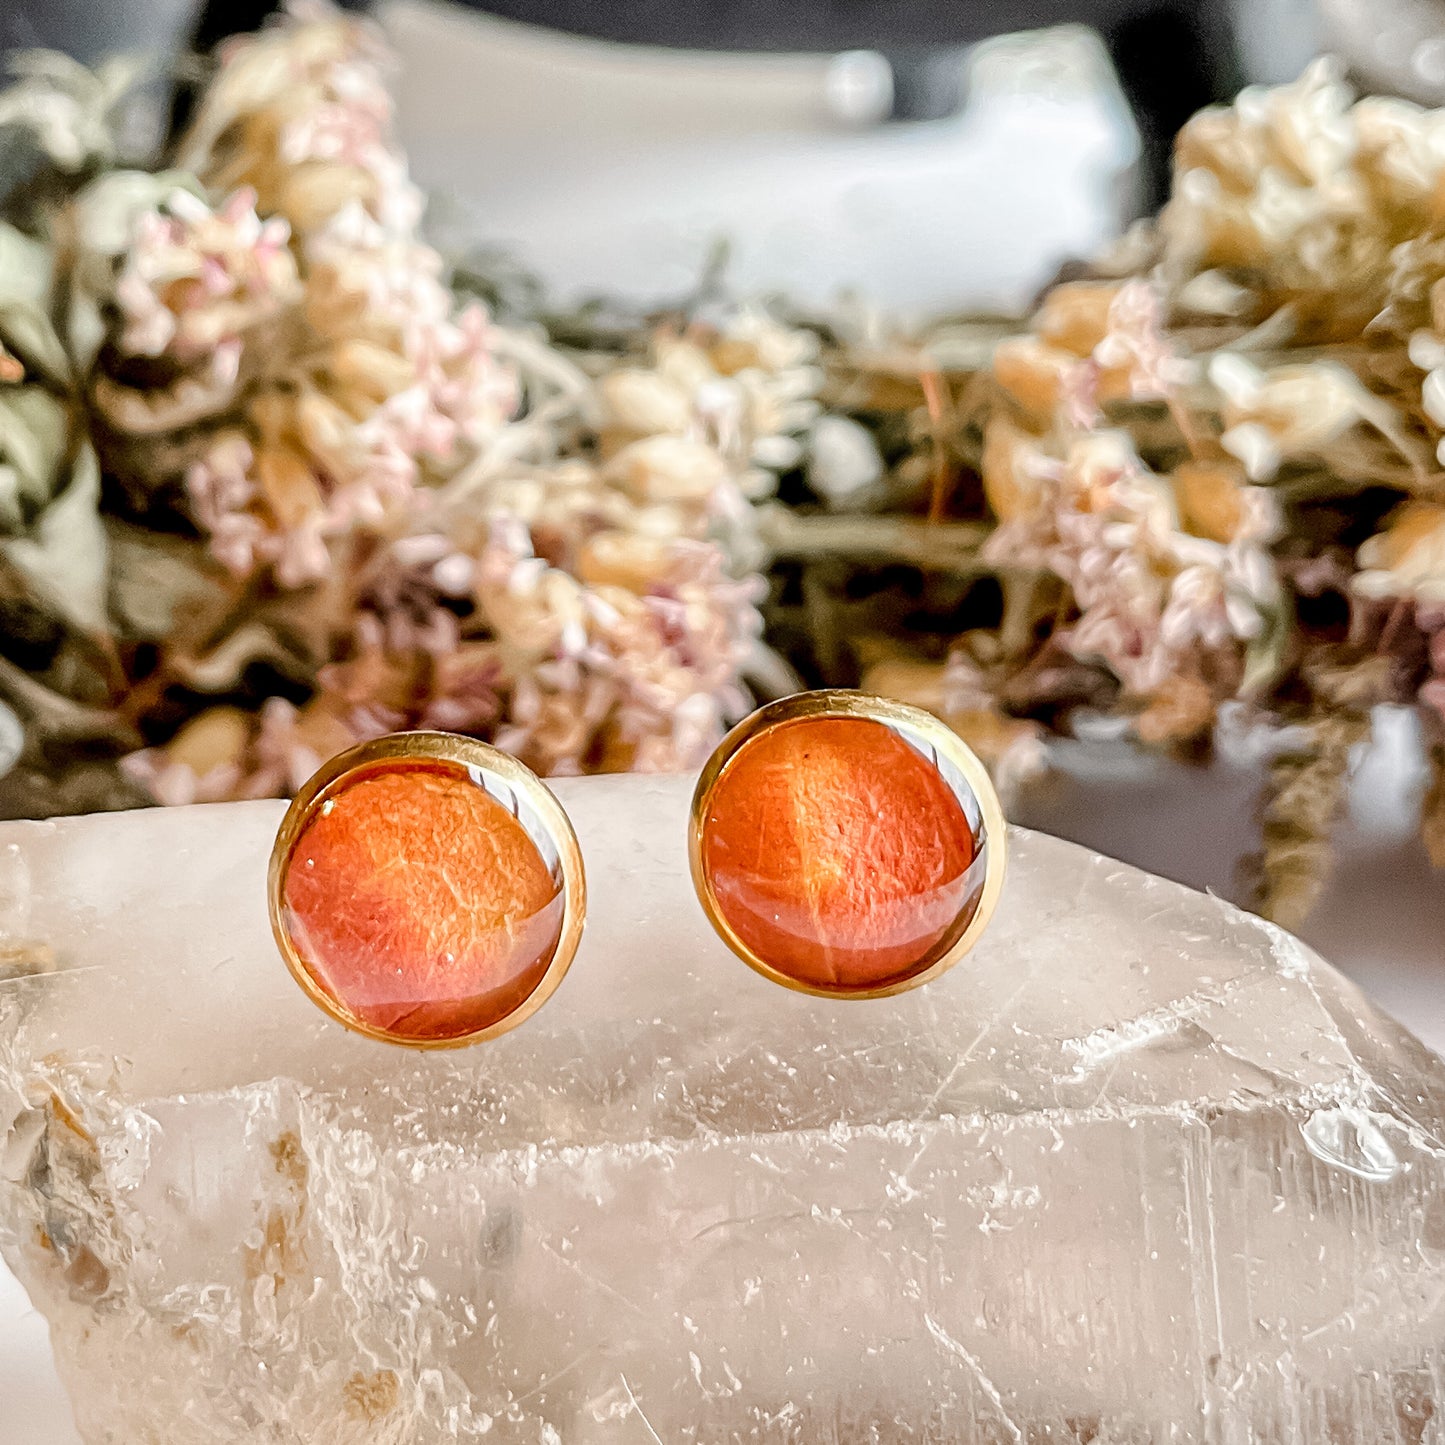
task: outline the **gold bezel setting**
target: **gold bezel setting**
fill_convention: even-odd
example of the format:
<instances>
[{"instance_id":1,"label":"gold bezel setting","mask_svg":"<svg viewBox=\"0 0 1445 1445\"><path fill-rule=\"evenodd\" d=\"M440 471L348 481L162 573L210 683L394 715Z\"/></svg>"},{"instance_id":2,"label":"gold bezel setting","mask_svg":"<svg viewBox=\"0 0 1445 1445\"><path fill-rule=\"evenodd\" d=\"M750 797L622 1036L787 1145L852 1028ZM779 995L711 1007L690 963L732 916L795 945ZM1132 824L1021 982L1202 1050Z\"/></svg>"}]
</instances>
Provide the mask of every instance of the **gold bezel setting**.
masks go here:
<instances>
[{"instance_id":1,"label":"gold bezel setting","mask_svg":"<svg viewBox=\"0 0 1445 1445\"><path fill-rule=\"evenodd\" d=\"M833 999L879 999L911 991L941 976L974 947L994 913L1002 889L1006 867L1006 822L995 790L983 763L951 728L933 714L903 703L857 691L827 690L796 694L765 705L731 729L703 768L692 798L689 825L689 862L695 889L709 921L728 947L757 973L793 991ZM828 718L869 719L893 728L910 741L927 746L953 766L972 794L981 820L974 833L984 862L984 879L972 916L962 934L936 959L916 973L876 987L833 987L804 982L771 966L740 939L723 914L703 864L704 826L713 792L730 765L748 743L785 724Z\"/></svg>"},{"instance_id":2,"label":"gold bezel setting","mask_svg":"<svg viewBox=\"0 0 1445 1445\"><path fill-rule=\"evenodd\" d=\"M585 876L580 848L573 828L558 799L530 769L510 755L470 737L431 731L390 734L349 748L328 760L295 795L282 821L270 857L267 888L268 908L273 935L289 972L314 1004L348 1030L381 1042L421 1050L462 1048L496 1037L527 1021L557 989L574 959L581 936L586 904ZM537 985L514 1010L482 1029L452 1038L420 1039L397 1035L358 1018L318 982L297 950L285 922L284 883L294 850L309 821L358 771L389 763L448 764L491 775L527 801L556 850L563 895L563 917L554 953Z\"/></svg>"}]
</instances>

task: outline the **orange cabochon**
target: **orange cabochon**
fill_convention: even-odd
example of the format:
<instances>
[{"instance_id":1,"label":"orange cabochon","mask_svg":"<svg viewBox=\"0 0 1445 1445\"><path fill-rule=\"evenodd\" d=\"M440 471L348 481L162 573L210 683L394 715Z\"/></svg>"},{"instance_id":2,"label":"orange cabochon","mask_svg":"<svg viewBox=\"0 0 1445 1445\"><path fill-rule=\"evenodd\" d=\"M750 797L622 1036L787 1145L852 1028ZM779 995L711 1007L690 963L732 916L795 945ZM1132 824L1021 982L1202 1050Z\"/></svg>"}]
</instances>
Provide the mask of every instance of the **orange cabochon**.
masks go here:
<instances>
[{"instance_id":1,"label":"orange cabochon","mask_svg":"<svg viewBox=\"0 0 1445 1445\"><path fill-rule=\"evenodd\" d=\"M461 1039L497 1023L517 1009L540 984L559 942L565 905L560 883L524 826L458 763L397 760L364 765L330 791L301 829L282 880L282 917L300 961L320 988L353 1017L400 1040L420 1043Z\"/></svg>"},{"instance_id":2,"label":"orange cabochon","mask_svg":"<svg viewBox=\"0 0 1445 1445\"><path fill-rule=\"evenodd\" d=\"M976 853L973 830L960 800L936 766L893 729L869 718L822 718L787 721L744 741L724 769L705 804L701 862L719 912L740 941L768 966L802 984L842 990L879 988L910 977L928 967L962 932L973 898L967 873Z\"/></svg>"}]
</instances>

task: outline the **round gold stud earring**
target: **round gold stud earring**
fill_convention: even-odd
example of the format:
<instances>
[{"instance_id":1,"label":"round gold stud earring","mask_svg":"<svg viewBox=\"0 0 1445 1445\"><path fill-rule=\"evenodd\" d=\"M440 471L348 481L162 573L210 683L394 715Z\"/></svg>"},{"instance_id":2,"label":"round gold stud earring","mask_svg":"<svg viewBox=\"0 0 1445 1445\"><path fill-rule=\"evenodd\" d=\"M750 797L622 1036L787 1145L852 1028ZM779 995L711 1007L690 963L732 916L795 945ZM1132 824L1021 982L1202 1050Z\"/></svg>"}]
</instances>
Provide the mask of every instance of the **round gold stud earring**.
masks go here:
<instances>
[{"instance_id":1,"label":"round gold stud earring","mask_svg":"<svg viewBox=\"0 0 1445 1445\"><path fill-rule=\"evenodd\" d=\"M756 971L789 988L830 998L880 998L918 987L948 970L977 942L998 902L1005 869L1006 827L997 795L982 763L944 722L918 708L856 692L820 691L788 697L759 709L728 734L703 769L692 803L689 848L694 885L711 924L730 948Z\"/></svg>"},{"instance_id":2,"label":"round gold stud earring","mask_svg":"<svg viewBox=\"0 0 1445 1445\"><path fill-rule=\"evenodd\" d=\"M348 749L325 764L296 795L280 826L270 861L268 899L273 933L288 967L309 997L336 1021L371 1038L419 1048L456 1047L492 1038L529 1018L557 988L576 954L585 912L585 882L580 849L563 807L539 779L519 761L475 739L434 732L392 734Z\"/></svg>"}]
</instances>

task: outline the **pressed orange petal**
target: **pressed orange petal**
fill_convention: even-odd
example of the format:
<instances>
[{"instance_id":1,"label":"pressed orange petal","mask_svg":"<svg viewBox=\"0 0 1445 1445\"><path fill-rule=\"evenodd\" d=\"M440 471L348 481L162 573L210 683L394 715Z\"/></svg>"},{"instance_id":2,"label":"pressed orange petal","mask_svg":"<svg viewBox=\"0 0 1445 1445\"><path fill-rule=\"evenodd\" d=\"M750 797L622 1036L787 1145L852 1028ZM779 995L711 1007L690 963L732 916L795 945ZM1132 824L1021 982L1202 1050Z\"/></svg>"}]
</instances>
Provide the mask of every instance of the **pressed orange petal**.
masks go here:
<instances>
[{"instance_id":1,"label":"pressed orange petal","mask_svg":"<svg viewBox=\"0 0 1445 1445\"><path fill-rule=\"evenodd\" d=\"M975 856L974 833L959 797L935 765L895 730L877 721L856 718L817 718L785 722L744 742L711 791L703 821L702 865L719 911L738 939L764 963L802 984L844 990L884 987L922 971L961 933L974 897L968 872Z\"/></svg>"},{"instance_id":2,"label":"pressed orange petal","mask_svg":"<svg viewBox=\"0 0 1445 1445\"><path fill-rule=\"evenodd\" d=\"M559 942L565 901L557 878L524 825L460 764L396 760L362 767L326 797L300 832L282 883L284 921L301 962L321 989L354 1018L399 1039L417 1042L454 1040L481 1031L515 1011L540 984Z\"/></svg>"}]
</instances>

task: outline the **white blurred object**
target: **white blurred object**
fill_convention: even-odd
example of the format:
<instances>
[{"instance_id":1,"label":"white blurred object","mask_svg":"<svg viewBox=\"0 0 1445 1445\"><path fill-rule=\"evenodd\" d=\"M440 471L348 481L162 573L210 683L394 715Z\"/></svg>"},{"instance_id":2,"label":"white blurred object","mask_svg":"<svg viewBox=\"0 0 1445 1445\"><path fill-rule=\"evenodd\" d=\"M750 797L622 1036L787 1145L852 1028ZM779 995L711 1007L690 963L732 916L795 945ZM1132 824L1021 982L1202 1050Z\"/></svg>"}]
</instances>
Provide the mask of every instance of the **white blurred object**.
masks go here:
<instances>
[{"instance_id":1,"label":"white blurred object","mask_svg":"<svg viewBox=\"0 0 1445 1445\"><path fill-rule=\"evenodd\" d=\"M1321 49L1322 24L1320 0L1233 0L1231 9L1237 48L1243 74L1251 83L1270 85L1284 84L1295 80Z\"/></svg>"},{"instance_id":2,"label":"white blurred object","mask_svg":"<svg viewBox=\"0 0 1445 1445\"><path fill-rule=\"evenodd\" d=\"M1342 55L1367 89L1387 91L1429 106L1445 105L1445 0L1317 0L1322 20L1324 46Z\"/></svg>"},{"instance_id":3,"label":"white blurred object","mask_svg":"<svg viewBox=\"0 0 1445 1445\"><path fill-rule=\"evenodd\" d=\"M966 109L945 121L858 128L837 118L838 61L826 56L761 56L648 50L563 36L409 0L389 0L380 14L402 57L399 123L416 175L429 190L460 202L469 234L506 247L565 301L602 291L637 299L671 299L691 289L718 239L731 242L728 284L741 293L783 292L801 303L825 303L851 288L895 312L918 314L960 307L1022 306L1065 258L1090 254L1119 229L1118 177L1136 155L1137 138L1102 45L1077 27L988 42L971 53Z\"/></svg>"},{"instance_id":4,"label":"white blurred object","mask_svg":"<svg viewBox=\"0 0 1445 1445\"><path fill-rule=\"evenodd\" d=\"M840 120L860 126L880 123L889 117L893 99L893 74L887 59L876 51L856 50L841 53L832 59L825 72L825 93L830 111Z\"/></svg>"},{"instance_id":5,"label":"white blurred object","mask_svg":"<svg viewBox=\"0 0 1445 1445\"><path fill-rule=\"evenodd\" d=\"M814 426L809 440L808 479L811 486L830 503L840 503L879 480L885 468L872 434L855 420L837 415L824 415Z\"/></svg>"}]
</instances>

